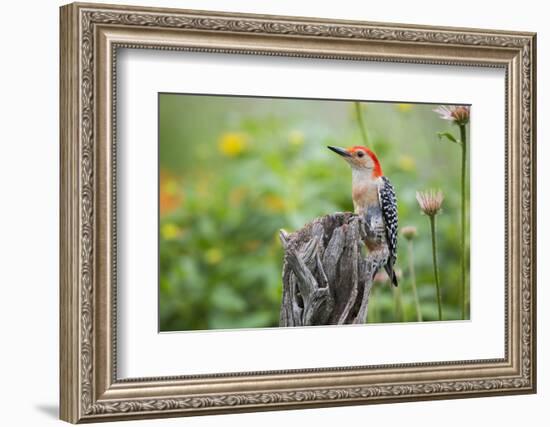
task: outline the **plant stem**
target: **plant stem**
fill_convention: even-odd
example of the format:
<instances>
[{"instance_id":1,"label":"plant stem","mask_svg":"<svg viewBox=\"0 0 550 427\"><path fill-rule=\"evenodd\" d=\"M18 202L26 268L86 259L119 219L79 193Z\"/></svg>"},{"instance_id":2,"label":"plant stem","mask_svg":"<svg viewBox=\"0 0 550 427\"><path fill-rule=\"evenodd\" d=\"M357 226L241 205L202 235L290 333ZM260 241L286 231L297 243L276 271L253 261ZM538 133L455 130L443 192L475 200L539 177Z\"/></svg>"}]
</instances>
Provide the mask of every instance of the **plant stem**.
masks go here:
<instances>
[{"instance_id":1,"label":"plant stem","mask_svg":"<svg viewBox=\"0 0 550 427\"><path fill-rule=\"evenodd\" d=\"M466 205L465 207L466 199L466 164L467 154L466 125L459 125L460 129L461 145L462 149L461 176L461 253L461 293L462 305L461 316L463 321L465 319L466 311L466 246L465 213Z\"/></svg>"},{"instance_id":2,"label":"plant stem","mask_svg":"<svg viewBox=\"0 0 550 427\"><path fill-rule=\"evenodd\" d=\"M396 316L396 320L398 320L402 322L405 321L401 292L400 287L396 287L389 283L392 288L394 295L395 310Z\"/></svg>"},{"instance_id":3,"label":"plant stem","mask_svg":"<svg viewBox=\"0 0 550 427\"><path fill-rule=\"evenodd\" d=\"M364 146L368 146L368 138L365 123L364 125L361 103L357 101L354 102L355 107L357 120Z\"/></svg>"},{"instance_id":4,"label":"plant stem","mask_svg":"<svg viewBox=\"0 0 550 427\"><path fill-rule=\"evenodd\" d=\"M423 321L419 298L417 292L415 271L414 264L414 258L413 241L409 239L408 244L408 251L409 267L409 271L411 276L411 280L416 312L417 321L421 322Z\"/></svg>"},{"instance_id":5,"label":"plant stem","mask_svg":"<svg viewBox=\"0 0 550 427\"><path fill-rule=\"evenodd\" d=\"M436 230L436 219L435 215L429 216L430 220L432 240L432 252L433 258L434 276L436 284L437 299L438 307L438 317L441 322L442 316L441 296L439 280L438 265L437 251Z\"/></svg>"},{"instance_id":6,"label":"plant stem","mask_svg":"<svg viewBox=\"0 0 550 427\"><path fill-rule=\"evenodd\" d=\"M379 307L377 301L379 300L375 296L377 293L377 286L373 286L371 289L371 293L369 299L369 308L366 323L380 323L380 318Z\"/></svg>"}]
</instances>

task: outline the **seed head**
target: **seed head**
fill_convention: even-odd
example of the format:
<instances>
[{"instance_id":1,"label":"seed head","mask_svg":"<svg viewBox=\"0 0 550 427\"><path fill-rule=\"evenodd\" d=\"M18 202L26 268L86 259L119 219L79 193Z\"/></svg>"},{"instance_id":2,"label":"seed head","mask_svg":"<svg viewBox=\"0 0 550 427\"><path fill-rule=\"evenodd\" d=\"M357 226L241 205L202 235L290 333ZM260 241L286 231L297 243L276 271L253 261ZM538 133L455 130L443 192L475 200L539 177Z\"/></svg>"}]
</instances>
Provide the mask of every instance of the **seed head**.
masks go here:
<instances>
[{"instance_id":1,"label":"seed head","mask_svg":"<svg viewBox=\"0 0 550 427\"><path fill-rule=\"evenodd\" d=\"M444 106L442 105L432 111L438 113L441 119L452 121L458 125L464 125L469 122L470 114L470 106Z\"/></svg>"},{"instance_id":2,"label":"seed head","mask_svg":"<svg viewBox=\"0 0 550 427\"><path fill-rule=\"evenodd\" d=\"M417 235L417 228L414 226L406 226L402 228L401 233L406 240L413 240Z\"/></svg>"},{"instance_id":3,"label":"seed head","mask_svg":"<svg viewBox=\"0 0 550 427\"><path fill-rule=\"evenodd\" d=\"M431 217L437 215L441 209L442 204L443 200L443 193L439 190L437 191L433 190L429 190L424 192L417 192L416 197L420 207L423 213Z\"/></svg>"}]
</instances>

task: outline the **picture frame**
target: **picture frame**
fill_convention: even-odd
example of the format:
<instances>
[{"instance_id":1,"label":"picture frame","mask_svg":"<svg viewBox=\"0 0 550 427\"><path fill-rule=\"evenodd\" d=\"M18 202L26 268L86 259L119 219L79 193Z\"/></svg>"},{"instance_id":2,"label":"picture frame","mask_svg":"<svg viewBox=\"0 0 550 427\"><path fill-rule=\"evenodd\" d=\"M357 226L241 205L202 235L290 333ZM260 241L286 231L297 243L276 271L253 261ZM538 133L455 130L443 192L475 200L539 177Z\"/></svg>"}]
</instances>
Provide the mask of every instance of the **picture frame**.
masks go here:
<instances>
[{"instance_id":1,"label":"picture frame","mask_svg":"<svg viewBox=\"0 0 550 427\"><path fill-rule=\"evenodd\" d=\"M60 8L60 143L61 147L60 256L60 418L71 423L272 410L530 393L536 392L536 39L535 33L346 21L75 3ZM310 368L119 379L118 373L117 345L121 338L117 329L117 257L122 249L117 246L117 151L116 140L117 114L117 52L121 49L142 49L272 57L313 58L323 61L331 60L498 68L505 71L505 83L501 94L505 101L505 163L504 167L505 211L504 247L504 253L490 255L504 258L504 357L500 358L317 368Z\"/></svg>"}]
</instances>

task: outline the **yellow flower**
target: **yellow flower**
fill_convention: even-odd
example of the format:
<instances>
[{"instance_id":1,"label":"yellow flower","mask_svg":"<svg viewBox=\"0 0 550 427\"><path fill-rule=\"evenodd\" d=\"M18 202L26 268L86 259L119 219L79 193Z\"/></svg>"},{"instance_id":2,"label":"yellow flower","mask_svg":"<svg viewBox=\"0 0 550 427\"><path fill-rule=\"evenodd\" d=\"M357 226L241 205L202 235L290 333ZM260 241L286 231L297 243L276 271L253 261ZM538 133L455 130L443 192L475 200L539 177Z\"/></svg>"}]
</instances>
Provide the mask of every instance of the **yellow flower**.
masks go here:
<instances>
[{"instance_id":1,"label":"yellow flower","mask_svg":"<svg viewBox=\"0 0 550 427\"><path fill-rule=\"evenodd\" d=\"M413 106L412 104L404 103L399 103L395 105L399 112L408 112L412 110Z\"/></svg>"},{"instance_id":2,"label":"yellow flower","mask_svg":"<svg viewBox=\"0 0 550 427\"><path fill-rule=\"evenodd\" d=\"M299 146L304 143L304 136L302 132L298 130L294 130L289 133L288 139L291 145Z\"/></svg>"},{"instance_id":3,"label":"yellow flower","mask_svg":"<svg viewBox=\"0 0 550 427\"><path fill-rule=\"evenodd\" d=\"M284 210L286 205L284 199L276 195L268 195L263 198L263 202L266 209L272 212L280 212Z\"/></svg>"},{"instance_id":4,"label":"yellow flower","mask_svg":"<svg viewBox=\"0 0 550 427\"><path fill-rule=\"evenodd\" d=\"M402 155L398 160L398 164L400 169L406 172L411 172L415 170L415 161L413 157L405 155Z\"/></svg>"},{"instance_id":5,"label":"yellow flower","mask_svg":"<svg viewBox=\"0 0 550 427\"><path fill-rule=\"evenodd\" d=\"M227 132L220 136L218 147L222 154L228 157L235 157L243 153L246 149L247 141L247 137L244 133L234 132Z\"/></svg>"},{"instance_id":6,"label":"yellow flower","mask_svg":"<svg viewBox=\"0 0 550 427\"><path fill-rule=\"evenodd\" d=\"M176 224L169 222L166 223L161 226L161 233L162 237L166 240L172 240L182 235L182 231Z\"/></svg>"},{"instance_id":7,"label":"yellow flower","mask_svg":"<svg viewBox=\"0 0 550 427\"><path fill-rule=\"evenodd\" d=\"M212 248L207 251L206 250L205 256L207 263L212 264L218 264L222 259L223 255L221 251L217 248Z\"/></svg>"}]
</instances>

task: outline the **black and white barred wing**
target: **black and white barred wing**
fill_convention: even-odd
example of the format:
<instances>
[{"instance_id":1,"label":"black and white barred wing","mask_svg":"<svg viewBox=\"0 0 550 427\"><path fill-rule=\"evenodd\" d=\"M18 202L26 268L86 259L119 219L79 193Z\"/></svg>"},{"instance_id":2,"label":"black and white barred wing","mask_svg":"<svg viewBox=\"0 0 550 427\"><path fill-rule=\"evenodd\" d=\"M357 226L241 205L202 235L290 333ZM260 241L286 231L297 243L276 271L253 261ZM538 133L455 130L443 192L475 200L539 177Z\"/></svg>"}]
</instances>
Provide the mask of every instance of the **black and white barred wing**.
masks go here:
<instances>
[{"instance_id":1,"label":"black and white barred wing","mask_svg":"<svg viewBox=\"0 0 550 427\"><path fill-rule=\"evenodd\" d=\"M395 191L393 186L387 177L383 176L382 179L382 183L379 190L379 200L385 224L387 242L390 255L389 264L390 262L392 268L397 255L397 241L398 225L397 202Z\"/></svg>"}]
</instances>

